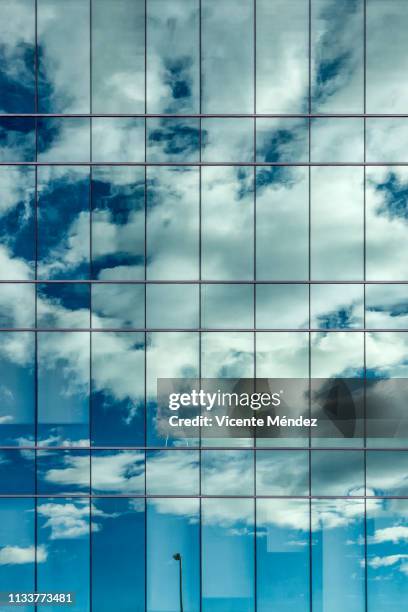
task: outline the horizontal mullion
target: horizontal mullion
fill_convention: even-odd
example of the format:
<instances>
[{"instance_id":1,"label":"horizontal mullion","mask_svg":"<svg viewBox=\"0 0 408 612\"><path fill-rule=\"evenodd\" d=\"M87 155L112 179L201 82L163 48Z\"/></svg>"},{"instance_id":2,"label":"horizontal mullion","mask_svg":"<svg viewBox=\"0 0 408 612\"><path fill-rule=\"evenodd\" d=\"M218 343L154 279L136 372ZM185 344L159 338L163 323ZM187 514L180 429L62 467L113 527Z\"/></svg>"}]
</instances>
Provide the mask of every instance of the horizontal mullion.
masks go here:
<instances>
[{"instance_id":1,"label":"horizontal mullion","mask_svg":"<svg viewBox=\"0 0 408 612\"><path fill-rule=\"evenodd\" d=\"M75 280L71 279L34 279L30 280L24 279L0 279L0 284L77 284L128 285L149 284L153 285L170 284L182 285L189 284L200 284L204 285L211 284L217 285L221 284L232 285L240 284L245 285L291 285L295 284L312 285L375 285L379 284L400 285L408 285L408 280L330 280L250 280L246 279L238 280L215 280L211 279L207 280L203 279L179 280L172 279L160 280L139 279L137 280L107 280L79 279Z\"/></svg>"},{"instance_id":2,"label":"horizontal mullion","mask_svg":"<svg viewBox=\"0 0 408 612\"><path fill-rule=\"evenodd\" d=\"M383 499L408 500L408 496L391 496L379 495L375 496L367 495L350 496L340 495L263 495L224 495L220 494L216 495L190 494L192 495L162 494L163 495L136 494L91 494L81 493L47 494L0 494L0 498L40 498L47 499L51 498L60 499L87 499L114 498L137 499L238 499L293 499L316 500L338 500L336 499L348 500Z\"/></svg>"},{"instance_id":3,"label":"horizontal mullion","mask_svg":"<svg viewBox=\"0 0 408 612\"><path fill-rule=\"evenodd\" d=\"M276 118L356 118L408 118L408 113L0 113L0 119L5 118L88 118L176 118Z\"/></svg>"},{"instance_id":4,"label":"horizontal mullion","mask_svg":"<svg viewBox=\"0 0 408 612\"><path fill-rule=\"evenodd\" d=\"M88 333L125 333L150 332L183 333L187 332L204 333L222 333L226 332L241 333L269 332L278 333L292 332L315 333L359 333L382 332L380 333L399 332L404 333L408 332L408 328L332 328L328 329L322 328L269 328L261 327L235 328L231 327L225 328L208 328L204 327L198 328L173 328L147 327L133 328L129 327L113 328L77 328L71 327L55 328L29 327L27 328L0 328L0 332L35 332L42 333L46 332L61 333L75 332Z\"/></svg>"},{"instance_id":5,"label":"horizontal mullion","mask_svg":"<svg viewBox=\"0 0 408 612\"><path fill-rule=\"evenodd\" d=\"M91 161L72 162L68 161L55 162L49 161L41 162L35 161L13 162L1 161L0 166L13 167L25 166L40 167L113 167L214 167L404 167L408 166L408 162L314 162L238 162L166 162L109 162L105 161L101 162Z\"/></svg>"},{"instance_id":6,"label":"horizontal mullion","mask_svg":"<svg viewBox=\"0 0 408 612\"><path fill-rule=\"evenodd\" d=\"M185 446L176 446L172 447L166 446L80 446L42 446L37 444L32 446L23 445L19 446L4 446L0 445L0 451L37 451L42 452L65 451L82 451L86 452L95 451L145 451L162 452L183 451L192 452L201 450L204 451L224 451L228 450L239 451L258 451L262 452L277 451L281 452L294 451L352 451L399 452L408 452L408 446L402 447L341 446L269 446L271 447L249 445L245 446L210 446L206 445L202 446L197 445ZM263 440L266 438L257 438Z\"/></svg>"}]
</instances>

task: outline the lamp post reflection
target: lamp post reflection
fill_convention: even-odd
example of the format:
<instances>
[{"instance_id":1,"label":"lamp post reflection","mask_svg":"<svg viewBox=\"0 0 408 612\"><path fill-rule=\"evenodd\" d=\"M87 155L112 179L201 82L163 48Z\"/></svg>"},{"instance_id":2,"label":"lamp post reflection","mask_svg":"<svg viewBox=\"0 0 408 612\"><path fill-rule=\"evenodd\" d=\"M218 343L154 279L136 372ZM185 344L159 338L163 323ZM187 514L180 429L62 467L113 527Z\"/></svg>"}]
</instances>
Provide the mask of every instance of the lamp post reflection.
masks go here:
<instances>
[{"instance_id":1,"label":"lamp post reflection","mask_svg":"<svg viewBox=\"0 0 408 612\"><path fill-rule=\"evenodd\" d=\"M180 608L180 612L183 612L183 596L182 589L183 591L182 580L182 558L180 553L176 553L172 556L174 560L179 562L179 592Z\"/></svg>"}]
</instances>

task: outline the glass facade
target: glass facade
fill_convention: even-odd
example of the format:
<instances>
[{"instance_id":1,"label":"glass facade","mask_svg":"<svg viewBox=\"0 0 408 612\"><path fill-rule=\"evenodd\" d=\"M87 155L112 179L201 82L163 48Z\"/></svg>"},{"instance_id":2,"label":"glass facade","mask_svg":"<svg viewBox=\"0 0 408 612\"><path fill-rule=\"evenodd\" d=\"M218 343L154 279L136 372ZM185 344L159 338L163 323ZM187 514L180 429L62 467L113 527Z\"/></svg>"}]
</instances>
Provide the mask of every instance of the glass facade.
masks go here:
<instances>
[{"instance_id":1,"label":"glass facade","mask_svg":"<svg viewBox=\"0 0 408 612\"><path fill-rule=\"evenodd\" d=\"M256 441L188 439L164 443L158 428L156 385L157 377L295 377L406 378L408 365L408 174L407 1L393 0L0 0L0 592L75 591L74 612L179 612L181 562L184 612L401 612L408 597L408 438L371 438L366 430L352 439L303 437Z\"/></svg>"}]
</instances>

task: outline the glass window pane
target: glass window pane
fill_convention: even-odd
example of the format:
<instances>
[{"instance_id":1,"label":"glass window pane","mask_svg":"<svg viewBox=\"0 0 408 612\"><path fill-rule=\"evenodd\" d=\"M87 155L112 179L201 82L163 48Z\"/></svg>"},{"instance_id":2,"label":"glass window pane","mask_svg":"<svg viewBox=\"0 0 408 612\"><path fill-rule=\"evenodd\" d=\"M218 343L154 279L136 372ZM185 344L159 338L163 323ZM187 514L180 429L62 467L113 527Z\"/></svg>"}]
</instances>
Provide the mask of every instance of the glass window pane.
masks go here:
<instances>
[{"instance_id":1,"label":"glass window pane","mask_svg":"<svg viewBox=\"0 0 408 612\"><path fill-rule=\"evenodd\" d=\"M367 505L367 540L368 544L367 561L368 605L370 609L376 609L380 612L397 612L401 607L401 602L406 600L408 596L406 535L408 528L408 500L387 500L371 502Z\"/></svg>"},{"instance_id":2,"label":"glass window pane","mask_svg":"<svg viewBox=\"0 0 408 612\"><path fill-rule=\"evenodd\" d=\"M35 526L34 499L13 499L1 498L0 503L0 587L3 592L33 592L35 588ZM44 545L39 544L37 548L37 567L41 566L47 558L47 552ZM20 609L25 612L29 612L29 607L24 606Z\"/></svg>"},{"instance_id":3,"label":"glass window pane","mask_svg":"<svg viewBox=\"0 0 408 612\"><path fill-rule=\"evenodd\" d=\"M199 495L199 477L200 479L199 455L198 451L192 450L165 450L161 451L147 451L146 474L147 495Z\"/></svg>"},{"instance_id":4,"label":"glass window pane","mask_svg":"<svg viewBox=\"0 0 408 612\"><path fill-rule=\"evenodd\" d=\"M88 450L71 450L67 451L58 449L53 451L38 451L36 468L37 472L37 490L39 494L46 495L71 495L79 493L90 495L90 455Z\"/></svg>"},{"instance_id":5,"label":"glass window pane","mask_svg":"<svg viewBox=\"0 0 408 612\"><path fill-rule=\"evenodd\" d=\"M35 285L23 283L2 283L0 287L0 328L10 329L15 328L33 328L35 325Z\"/></svg>"},{"instance_id":6,"label":"glass window pane","mask_svg":"<svg viewBox=\"0 0 408 612\"><path fill-rule=\"evenodd\" d=\"M180 563L182 568L183 594L184 609L193 612L198 612L200 608L200 551L199 500L190 498L180 499L157 499L148 500L147 505L147 612L166 612L179 609L179 595ZM174 556L179 554L180 560Z\"/></svg>"},{"instance_id":7,"label":"glass window pane","mask_svg":"<svg viewBox=\"0 0 408 612\"><path fill-rule=\"evenodd\" d=\"M324 329L359 328L364 327L364 286L352 284L343 285L339 284L332 285L328 284L320 285L315 284L310 286L311 298L311 327Z\"/></svg>"},{"instance_id":8,"label":"glass window pane","mask_svg":"<svg viewBox=\"0 0 408 612\"><path fill-rule=\"evenodd\" d=\"M337 332L315 332L311 334L311 374L312 378L321 378L340 377L349 378L361 376L364 369L364 338L363 333Z\"/></svg>"},{"instance_id":9,"label":"glass window pane","mask_svg":"<svg viewBox=\"0 0 408 612\"><path fill-rule=\"evenodd\" d=\"M256 287L256 324L257 328L273 328L277 329L294 328L307 328L309 319L309 289L308 285L294 284L258 284Z\"/></svg>"},{"instance_id":10,"label":"glass window pane","mask_svg":"<svg viewBox=\"0 0 408 612\"><path fill-rule=\"evenodd\" d=\"M253 278L254 224L254 208L253 169L245 167L202 167L202 277L209 280L240 280Z\"/></svg>"},{"instance_id":11,"label":"glass window pane","mask_svg":"<svg viewBox=\"0 0 408 612\"><path fill-rule=\"evenodd\" d=\"M125 450L126 451L105 451L93 450L91 460L91 479L92 493L95 495L144 495L145 491L145 455L144 451Z\"/></svg>"},{"instance_id":12,"label":"glass window pane","mask_svg":"<svg viewBox=\"0 0 408 612\"><path fill-rule=\"evenodd\" d=\"M308 113L309 49L309 0L257 0L256 13L256 47L257 113Z\"/></svg>"},{"instance_id":13,"label":"glass window pane","mask_svg":"<svg viewBox=\"0 0 408 612\"><path fill-rule=\"evenodd\" d=\"M2 22L4 26L1 31L2 48L0 52L0 81L2 85L0 92L0 113L35 113L35 0L2 0L1 5Z\"/></svg>"},{"instance_id":14,"label":"glass window pane","mask_svg":"<svg viewBox=\"0 0 408 612\"><path fill-rule=\"evenodd\" d=\"M100 612L111 612L113 601L119 610L127 611L131 605L133 610L144 610L145 594L145 513L143 500L130 499L98 499L93 502L91 510L93 531L92 536L92 601L94 609Z\"/></svg>"},{"instance_id":15,"label":"glass window pane","mask_svg":"<svg viewBox=\"0 0 408 612\"><path fill-rule=\"evenodd\" d=\"M213 284L211 285L202 285L201 290L201 311L202 321L201 326L204 328L231 328L242 329L254 327L254 285L222 284Z\"/></svg>"},{"instance_id":16,"label":"glass window pane","mask_svg":"<svg viewBox=\"0 0 408 612\"><path fill-rule=\"evenodd\" d=\"M44 551L42 563L37 565L38 592L55 592L55 584L60 592L75 592L76 607L85 612L89 609L90 564L89 560L90 540L90 500L66 498L61 499L51 498L42 498L39 502L37 508L37 541ZM39 606L40 609L47 610L47 607Z\"/></svg>"},{"instance_id":17,"label":"glass window pane","mask_svg":"<svg viewBox=\"0 0 408 612\"><path fill-rule=\"evenodd\" d=\"M147 284L146 289L147 311L147 328L160 328L164 329L169 328L197 328L199 325L199 286L191 284Z\"/></svg>"},{"instance_id":18,"label":"glass window pane","mask_svg":"<svg viewBox=\"0 0 408 612\"><path fill-rule=\"evenodd\" d=\"M405 86L405 78L407 67L406 59L408 48L406 33L408 22L408 4L403 0L390 0L386 2L379 0L367 0L367 101L367 113L405 113L408 101L408 92Z\"/></svg>"},{"instance_id":19,"label":"glass window pane","mask_svg":"<svg viewBox=\"0 0 408 612\"><path fill-rule=\"evenodd\" d=\"M311 454L311 494L315 496L329 495L334 496L359 496L364 495L364 451L337 451L333 450L325 451L318 451L314 450Z\"/></svg>"},{"instance_id":20,"label":"glass window pane","mask_svg":"<svg viewBox=\"0 0 408 612\"><path fill-rule=\"evenodd\" d=\"M363 247L364 243L363 234L364 210L363 169L356 167L312 167L311 172L311 266L312 278L316 280L360 280L363 276Z\"/></svg>"},{"instance_id":21,"label":"glass window pane","mask_svg":"<svg viewBox=\"0 0 408 612\"><path fill-rule=\"evenodd\" d=\"M378 284L374 285L368 284L366 288L366 327L376 329L399 329L408 329L408 286L395 284Z\"/></svg>"},{"instance_id":22,"label":"glass window pane","mask_svg":"<svg viewBox=\"0 0 408 612\"><path fill-rule=\"evenodd\" d=\"M331 500L312 500L312 592L313 610L321 612L338 608L338 602L341 602L341 607L352 612L364 612L365 608L364 529L364 500L357 500L335 499Z\"/></svg>"},{"instance_id":23,"label":"glass window pane","mask_svg":"<svg viewBox=\"0 0 408 612\"><path fill-rule=\"evenodd\" d=\"M92 167L92 277L101 280L138 280L144 278L145 199L144 168L140 167Z\"/></svg>"},{"instance_id":24,"label":"glass window pane","mask_svg":"<svg viewBox=\"0 0 408 612\"><path fill-rule=\"evenodd\" d=\"M221 3L217 0L203 0L201 21L202 33L202 104L204 113L252 113L254 102L254 80L253 65L254 48L253 21L254 17L252 0L225 0Z\"/></svg>"},{"instance_id":25,"label":"glass window pane","mask_svg":"<svg viewBox=\"0 0 408 612\"><path fill-rule=\"evenodd\" d=\"M144 328L144 311L145 289L143 284L134 284L92 284L92 327L97 329L108 328Z\"/></svg>"},{"instance_id":26,"label":"glass window pane","mask_svg":"<svg viewBox=\"0 0 408 612\"><path fill-rule=\"evenodd\" d=\"M312 0L311 44L312 76L312 112L323 112L342 113L363 112L364 92L364 0L345 0L339 3L334 0Z\"/></svg>"},{"instance_id":27,"label":"glass window pane","mask_svg":"<svg viewBox=\"0 0 408 612\"><path fill-rule=\"evenodd\" d=\"M408 168L400 167L366 168L366 254L367 280L406 280L408 267L407 212Z\"/></svg>"},{"instance_id":28,"label":"glass window pane","mask_svg":"<svg viewBox=\"0 0 408 612\"><path fill-rule=\"evenodd\" d=\"M89 445L89 383L90 361L90 334L83 332L40 332L37 339L38 350L38 438L40 443L45 446L78 445Z\"/></svg>"},{"instance_id":29,"label":"glass window pane","mask_svg":"<svg viewBox=\"0 0 408 612\"><path fill-rule=\"evenodd\" d=\"M254 500L245 499L202 499L202 606L203 612L208 612L221 609L226 612L247 612L254 608Z\"/></svg>"},{"instance_id":30,"label":"glass window pane","mask_svg":"<svg viewBox=\"0 0 408 612\"><path fill-rule=\"evenodd\" d=\"M35 334L30 332L0 332L0 370L2 374L0 390L0 443L7 446L22 445L34 445L35 395Z\"/></svg>"},{"instance_id":31,"label":"glass window pane","mask_svg":"<svg viewBox=\"0 0 408 612\"><path fill-rule=\"evenodd\" d=\"M257 359L256 358L257 377L292 378L308 378L309 374L309 336L307 332L257 332L256 337Z\"/></svg>"},{"instance_id":32,"label":"glass window pane","mask_svg":"<svg viewBox=\"0 0 408 612\"><path fill-rule=\"evenodd\" d=\"M254 374L254 343L253 332L210 332L202 333L201 337L202 355L202 376L205 378L252 378Z\"/></svg>"},{"instance_id":33,"label":"glass window pane","mask_svg":"<svg viewBox=\"0 0 408 612\"><path fill-rule=\"evenodd\" d=\"M88 284L66 283L46 283L42 284L37 284L37 324L39 328L66 328L70 329L81 328L89 329L90 323L90 287Z\"/></svg>"},{"instance_id":34,"label":"glass window pane","mask_svg":"<svg viewBox=\"0 0 408 612\"><path fill-rule=\"evenodd\" d=\"M91 408L91 437L93 445L102 446L124 446L145 445L145 415L144 411L145 393L144 373L145 369L145 345L143 333L117 332L99 332L92 334L92 385Z\"/></svg>"},{"instance_id":35,"label":"glass window pane","mask_svg":"<svg viewBox=\"0 0 408 612\"><path fill-rule=\"evenodd\" d=\"M256 118L256 159L260 162L267 162L271 163L278 162L308 162L309 136L309 124L307 119L279 118Z\"/></svg>"},{"instance_id":36,"label":"glass window pane","mask_svg":"<svg viewBox=\"0 0 408 612\"><path fill-rule=\"evenodd\" d=\"M368 162L384 163L397 162L408 162L407 148L408 142L408 122L406 118L401 119L395 118L372 118L366 119L366 154Z\"/></svg>"},{"instance_id":37,"label":"glass window pane","mask_svg":"<svg viewBox=\"0 0 408 612\"><path fill-rule=\"evenodd\" d=\"M0 495L33 495L35 492L35 452L28 450L0 450ZM0 565L2 565L1 560L1 555L2 551L0 547Z\"/></svg>"},{"instance_id":38,"label":"glass window pane","mask_svg":"<svg viewBox=\"0 0 408 612\"><path fill-rule=\"evenodd\" d=\"M36 161L35 128L35 120L32 118L21 117L15 118L6 118L0 117L0 162L23 162Z\"/></svg>"},{"instance_id":39,"label":"glass window pane","mask_svg":"<svg viewBox=\"0 0 408 612\"><path fill-rule=\"evenodd\" d=\"M408 472L408 452L402 451L368 451L366 461L366 479L367 495L392 496L408 496L408 484L406 476Z\"/></svg>"},{"instance_id":40,"label":"glass window pane","mask_svg":"<svg viewBox=\"0 0 408 612\"><path fill-rule=\"evenodd\" d=\"M309 258L309 197L308 168L281 167L257 168L256 177L256 253L257 279L262 280L308 280Z\"/></svg>"},{"instance_id":41,"label":"glass window pane","mask_svg":"<svg viewBox=\"0 0 408 612\"><path fill-rule=\"evenodd\" d=\"M147 276L149 280L194 280L198 278L199 252L199 176L197 168L176 167L166 168L147 168Z\"/></svg>"},{"instance_id":42,"label":"glass window pane","mask_svg":"<svg viewBox=\"0 0 408 612\"><path fill-rule=\"evenodd\" d=\"M278 450L263 450L256 452L256 489L257 495L298 496L305 496L309 495L309 472L308 451Z\"/></svg>"},{"instance_id":43,"label":"glass window pane","mask_svg":"<svg viewBox=\"0 0 408 612\"><path fill-rule=\"evenodd\" d=\"M86 162L90 160L90 128L89 119L63 117L65 118L41 118L37 120L38 130L37 134L38 142L38 161L43 162Z\"/></svg>"},{"instance_id":44,"label":"glass window pane","mask_svg":"<svg viewBox=\"0 0 408 612\"><path fill-rule=\"evenodd\" d=\"M0 211L0 278L12 280L28 280L34 277L35 243L35 172L33 167L5 167L0 167L0 190L2 194L2 203Z\"/></svg>"},{"instance_id":45,"label":"glass window pane","mask_svg":"<svg viewBox=\"0 0 408 612\"><path fill-rule=\"evenodd\" d=\"M148 0L147 5L147 109L148 113L199 113L199 0Z\"/></svg>"},{"instance_id":46,"label":"glass window pane","mask_svg":"<svg viewBox=\"0 0 408 612\"><path fill-rule=\"evenodd\" d=\"M147 120L147 149L146 153L148 162L168 162L172 163L183 162L198 162L200 154L200 131L199 120L194 118L152 118Z\"/></svg>"},{"instance_id":47,"label":"glass window pane","mask_svg":"<svg viewBox=\"0 0 408 612\"><path fill-rule=\"evenodd\" d=\"M202 450L201 455L201 491L203 495L220 495L249 496L254 494L254 455L253 451L240 450Z\"/></svg>"},{"instance_id":48,"label":"glass window pane","mask_svg":"<svg viewBox=\"0 0 408 612\"><path fill-rule=\"evenodd\" d=\"M97 162L143 162L145 154L145 130L144 119L140 118L124 118L120 117L110 118L92 117L92 161Z\"/></svg>"},{"instance_id":49,"label":"glass window pane","mask_svg":"<svg viewBox=\"0 0 408 612\"><path fill-rule=\"evenodd\" d=\"M273 609L282 612L309 612L310 607L309 584L310 566L309 539L309 500L301 500L257 499L257 545L256 549L257 559L257 612L268 612Z\"/></svg>"},{"instance_id":50,"label":"glass window pane","mask_svg":"<svg viewBox=\"0 0 408 612\"><path fill-rule=\"evenodd\" d=\"M80 279L89 277L90 245L89 184L89 168L59 167L44 167L38 167L38 276L43 279Z\"/></svg>"},{"instance_id":51,"label":"glass window pane","mask_svg":"<svg viewBox=\"0 0 408 612\"><path fill-rule=\"evenodd\" d=\"M144 3L131 0L116 0L112 3L108 0L91 0L92 4L92 112L97 113L144 113L145 104L144 95L144 47L145 43L144 22Z\"/></svg>"},{"instance_id":52,"label":"glass window pane","mask_svg":"<svg viewBox=\"0 0 408 612\"><path fill-rule=\"evenodd\" d=\"M147 425L147 445L152 446L161 446L176 445L193 446L197 444L197 440L192 438L169 441L167 432L168 422L167 416L158 412L157 399L157 378L198 378L199 372L199 338L197 332L149 332L147 336L147 352L146 356L147 366L147 403L146 407Z\"/></svg>"},{"instance_id":53,"label":"glass window pane","mask_svg":"<svg viewBox=\"0 0 408 612\"><path fill-rule=\"evenodd\" d=\"M339 118L335 119L317 118L311 120L311 161L321 163L356 163L364 161L364 123L363 119L349 119Z\"/></svg>"},{"instance_id":54,"label":"glass window pane","mask_svg":"<svg viewBox=\"0 0 408 612\"><path fill-rule=\"evenodd\" d=\"M204 118L201 123L202 127L202 162L254 162L254 124L252 119Z\"/></svg>"},{"instance_id":55,"label":"glass window pane","mask_svg":"<svg viewBox=\"0 0 408 612\"><path fill-rule=\"evenodd\" d=\"M38 111L42 113L89 113L90 109L90 11L89 0L38 0L37 10L39 55Z\"/></svg>"}]
</instances>

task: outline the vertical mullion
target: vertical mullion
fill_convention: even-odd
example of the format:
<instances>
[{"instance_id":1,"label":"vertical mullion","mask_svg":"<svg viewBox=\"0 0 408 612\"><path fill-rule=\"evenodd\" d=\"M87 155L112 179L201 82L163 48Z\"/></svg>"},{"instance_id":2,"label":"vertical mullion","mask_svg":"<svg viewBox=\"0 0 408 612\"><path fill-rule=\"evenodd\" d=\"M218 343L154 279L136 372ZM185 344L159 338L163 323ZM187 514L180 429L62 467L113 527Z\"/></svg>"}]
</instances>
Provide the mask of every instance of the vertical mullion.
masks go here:
<instances>
[{"instance_id":1,"label":"vertical mullion","mask_svg":"<svg viewBox=\"0 0 408 612\"><path fill-rule=\"evenodd\" d=\"M367 455L367 402L366 391L367 369L366 346L366 286L365 282L367 277L366 274L366 168L364 164L363 169L363 272L363 278L364 282L363 289L363 325L364 329L363 336L364 345L363 349L364 353L364 359L363 382L364 386L363 407L364 431L363 435L364 451L364 582L365 604L365 611L368 612L368 572L367 563L368 559L367 550ZM364 155L363 160L366 164L366 117L367 109L366 90L367 40L367 0L363 0L363 104L363 108L364 116L363 121Z\"/></svg>"},{"instance_id":2,"label":"vertical mullion","mask_svg":"<svg viewBox=\"0 0 408 612\"><path fill-rule=\"evenodd\" d=\"M256 314L257 302L256 298L257 286L256 282L257 278L256 262L257 242L256 192L256 185L257 169L255 164L253 167L253 204L254 208L253 215L253 275L254 279L253 290L253 322L254 332L253 339L254 361L254 371L253 373L256 386L257 374L257 343L256 320ZM257 499L256 473L257 457L256 452L257 440L255 427L253 443L254 447L253 454L253 470L254 514L254 610L256 612L258 607L257 602L258 598L257 577ZM256 35L257 21L257 9L256 0L253 0L253 93L254 99L253 140L253 162L257 162L256 147L257 143L256 138L256 131L257 121L256 117L257 107L256 91L257 75L256 56L257 58L257 40Z\"/></svg>"},{"instance_id":3,"label":"vertical mullion","mask_svg":"<svg viewBox=\"0 0 408 612\"><path fill-rule=\"evenodd\" d=\"M308 277L309 281L308 288L308 313L309 321L308 344L308 374L309 400L309 416L311 416L311 361L312 357L311 344L311 282L312 278L311 257L311 169L310 165L311 159L311 119L309 116L308 121L308 210ZM309 427L308 438L309 443L308 458L308 473L309 499L309 604L310 612L312 612L313 608L313 554L312 547L313 543L312 526L312 477L311 468L312 464L311 459L312 436L311 427ZM308 112L311 116L312 108L312 0L308 0Z\"/></svg>"},{"instance_id":4,"label":"vertical mullion","mask_svg":"<svg viewBox=\"0 0 408 612\"><path fill-rule=\"evenodd\" d=\"M199 381L201 389L202 369L202 305L201 307L202 299L202 201L202 168L201 164L202 158L202 61L202 0L198 0L199 20L199 115L199 157L200 165L198 170L199 174L199 248L199 321ZM202 434L200 425L199 434L199 530L199 606L200 612L202 611L202 590L203 578L202 549Z\"/></svg>"},{"instance_id":5,"label":"vertical mullion","mask_svg":"<svg viewBox=\"0 0 408 612\"><path fill-rule=\"evenodd\" d=\"M88 402L89 412L88 414L89 422L88 430L89 432L89 492L91 496L92 492L92 453L91 449L92 441L92 330L89 333L89 398ZM92 138L92 114L93 110L92 87L92 64L93 52L92 45L93 41L92 36L92 4L93 0L89 0L89 80L90 119L89 120L89 134L90 142L89 157L91 162L93 161ZM90 556L89 561L89 596L90 612L92 612L93 606L93 553L92 549L93 545L92 530L92 501L90 496L89 501L89 552ZM89 270L89 277L91 281L93 277L92 262L92 189L93 169L91 164L89 171ZM90 306L89 317L89 326L92 327L92 284L89 282L89 302Z\"/></svg>"},{"instance_id":6,"label":"vertical mullion","mask_svg":"<svg viewBox=\"0 0 408 612\"><path fill-rule=\"evenodd\" d=\"M144 281L144 325L145 329L144 334L144 442L146 448L147 445L147 343L148 339L147 328L147 264L147 168L145 164L144 169ZM145 495L144 502L144 596L145 610L147 610L147 590L148 586L147 577L147 553L148 549L147 534L147 481L146 468L147 452L145 448L144 453L144 491ZM144 110L146 116L147 113L147 0L144 0ZM145 116L144 122L144 160L146 165L147 157L147 120Z\"/></svg>"},{"instance_id":7,"label":"vertical mullion","mask_svg":"<svg viewBox=\"0 0 408 612\"><path fill-rule=\"evenodd\" d=\"M34 516L34 589L36 593L38 589L38 530L37 526L38 518L38 477L37 473L38 465L38 453L37 449L38 441L38 339L37 335L38 319L37 296L37 282L34 286L35 296L35 312L34 353L34 440L35 447L34 454L35 483ZM38 114L38 0L34 0L34 70L35 88L34 97L35 113ZM34 172L35 179L34 196L34 244L35 258L34 267L35 281L38 277L38 167L35 165ZM35 161L38 162L38 120L35 116ZM37 611L37 605L33 608Z\"/></svg>"}]
</instances>

